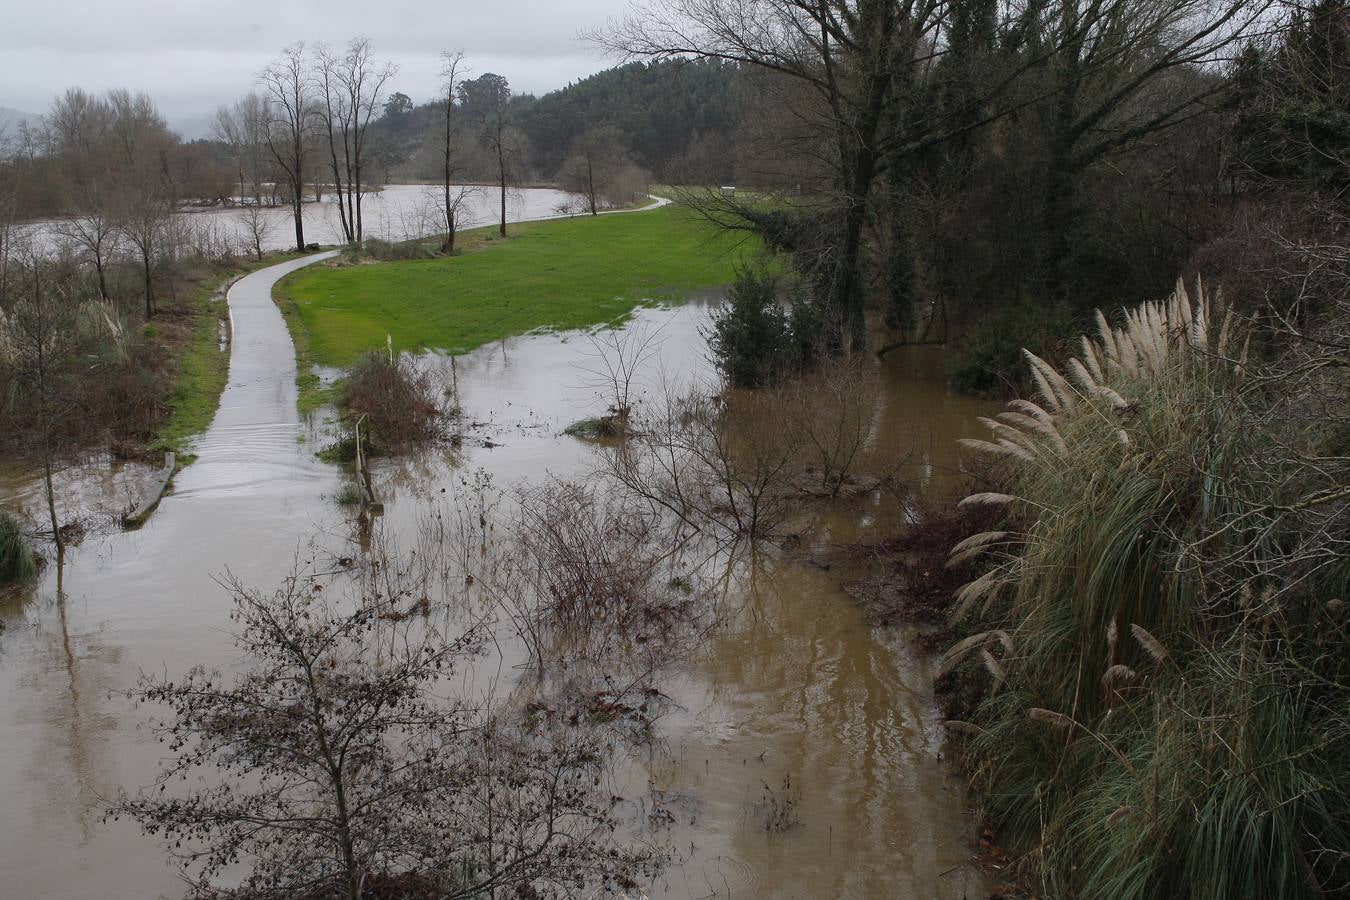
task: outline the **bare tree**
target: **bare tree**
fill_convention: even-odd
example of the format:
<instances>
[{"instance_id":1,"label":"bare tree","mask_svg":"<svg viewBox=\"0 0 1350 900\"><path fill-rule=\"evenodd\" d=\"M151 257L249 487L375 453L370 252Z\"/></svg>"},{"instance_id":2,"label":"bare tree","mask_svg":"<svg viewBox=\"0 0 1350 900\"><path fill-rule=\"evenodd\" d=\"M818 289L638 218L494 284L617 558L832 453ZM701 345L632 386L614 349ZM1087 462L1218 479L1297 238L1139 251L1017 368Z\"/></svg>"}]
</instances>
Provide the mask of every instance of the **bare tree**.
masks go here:
<instances>
[{"instance_id":1,"label":"bare tree","mask_svg":"<svg viewBox=\"0 0 1350 900\"><path fill-rule=\"evenodd\" d=\"M77 348L76 305L71 295L69 274L29 254L20 266L15 290L16 300L6 314L0 314L0 356L11 370L16 392L8 399L11 404L23 397L22 415L29 420L37 444L33 449L42 466L44 498L59 566L64 562L65 541L58 516L54 480L65 420L77 409L70 390L69 369Z\"/></svg>"},{"instance_id":2,"label":"bare tree","mask_svg":"<svg viewBox=\"0 0 1350 900\"><path fill-rule=\"evenodd\" d=\"M287 47L280 58L258 74L258 80L264 92L268 107L268 115L265 121L265 133L268 150L286 178L290 194L294 222L296 250L305 250L302 203L304 196L309 134L312 129L304 44L300 42Z\"/></svg>"},{"instance_id":3,"label":"bare tree","mask_svg":"<svg viewBox=\"0 0 1350 900\"><path fill-rule=\"evenodd\" d=\"M111 299L107 279L108 266L119 250L124 231L111 204L103 200L100 195L109 190L107 184L101 189L94 189L86 194L86 205L79 214L60 220L54 229L85 256L94 269L100 298L106 300Z\"/></svg>"},{"instance_id":4,"label":"bare tree","mask_svg":"<svg viewBox=\"0 0 1350 900\"><path fill-rule=\"evenodd\" d=\"M19 173L12 159L12 152L9 137L4 128L0 128L0 304L4 303L8 293L9 277L11 261L15 254L16 228L19 182Z\"/></svg>"},{"instance_id":5,"label":"bare tree","mask_svg":"<svg viewBox=\"0 0 1350 900\"><path fill-rule=\"evenodd\" d=\"M116 172L120 185L118 218L122 232L137 251L142 270L146 318L152 318L155 312L154 268L163 249L161 245L169 218L176 208L176 197L169 169L169 155L176 141L150 98L144 94L133 95L123 90L114 90L107 93L111 116L109 135L112 150L117 156Z\"/></svg>"},{"instance_id":6,"label":"bare tree","mask_svg":"<svg viewBox=\"0 0 1350 900\"><path fill-rule=\"evenodd\" d=\"M468 114L475 119L480 143L490 154L499 190L499 234L505 238L507 232L507 215L506 210L508 189L516 182L524 152L524 136L512 122L512 93L506 77L487 72L475 80L460 82L460 99Z\"/></svg>"},{"instance_id":7,"label":"bare tree","mask_svg":"<svg viewBox=\"0 0 1350 900\"><path fill-rule=\"evenodd\" d=\"M108 147L112 113L109 103L73 87L57 98L46 121L48 149L61 163L65 200L72 215L58 222L57 231L93 265L101 299L108 300L107 268L112 257L116 254L122 234L118 217L120 180Z\"/></svg>"},{"instance_id":8,"label":"bare tree","mask_svg":"<svg viewBox=\"0 0 1350 900\"><path fill-rule=\"evenodd\" d=\"M799 468L804 439L794 430L781 427L782 405L771 395L750 391L723 398L708 388L680 391L667 384L661 397L630 424L631 438L603 457L607 473L628 492L668 512L697 532L712 532L733 540L761 538L773 534L790 509L789 487Z\"/></svg>"},{"instance_id":9,"label":"bare tree","mask_svg":"<svg viewBox=\"0 0 1350 900\"><path fill-rule=\"evenodd\" d=\"M591 214L596 216L602 206L609 205L625 171L631 164L624 147L622 134L613 125L599 125L583 133L574 141L571 154L564 163L559 177L564 190L584 196Z\"/></svg>"},{"instance_id":10,"label":"bare tree","mask_svg":"<svg viewBox=\"0 0 1350 900\"><path fill-rule=\"evenodd\" d=\"M396 72L396 66L374 60L368 38L354 38L341 56L321 44L317 50L314 78L323 102L317 107L329 153L330 165L338 198L341 227L348 242L360 243L363 238L363 228L361 204L363 192L363 163L367 132L386 83Z\"/></svg>"},{"instance_id":11,"label":"bare tree","mask_svg":"<svg viewBox=\"0 0 1350 900\"><path fill-rule=\"evenodd\" d=\"M848 360L835 361L793 383L785 385L779 390L790 426L803 436L806 453L820 471L821 485L832 496L838 496L872 439L880 387L877 369L863 358L855 357Z\"/></svg>"},{"instance_id":12,"label":"bare tree","mask_svg":"<svg viewBox=\"0 0 1350 900\"><path fill-rule=\"evenodd\" d=\"M271 235L273 228L273 223L266 210L257 203L247 205L237 213L236 218L240 223L252 246L256 259L260 261L264 258L263 244Z\"/></svg>"},{"instance_id":13,"label":"bare tree","mask_svg":"<svg viewBox=\"0 0 1350 900\"><path fill-rule=\"evenodd\" d=\"M1034 96L1045 98L1043 124L1047 142L1045 195L1043 211L1047 241L1043 271L1049 293L1058 295L1066 284L1062 271L1075 231L1078 181L1089 166L1206 112L1211 102L1233 86L1216 71L1260 28L1274 0L1055 0L1034 12L1037 27L1026 51L1030 58L1046 60L1029 86Z\"/></svg>"},{"instance_id":14,"label":"bare tree","mask_svg":"<svg viewBox=\"0 0 1350 900\"><path fill-rule=\"evenodd\" d=\"M269 114L266 100L258 93L249 93L231 106L221 106L212 118L212 132L216 139L228 145L234 157L241 201L251 196L255 205L262 205L264 184L269 180L267 156L267 122Z\"/></svg>"},{"instance_id":15,"label":"bare tree","mask_svg":"<svg viewBox=\"0 0 1350 900\"><path fill-rule=\"evenodd\" d=\"M818 158L830 168L837 209L830 218L836 221L823 289L832 346L862 350L866 341L863 288L859 268L869 197L883 161L884 125L903 79L913 78L926 63L941 26L946 3L940 0L654 0L640 5L620 23L590 37L599 44L626 57L668 58L690 55L739 63L805 85L807 103L795 112L828 140L828 151Z\"/></svg>"},{"instance_id":16,"label":"bare tree","mask_svg":"<svg viewBox=\"0 0 1350 900\"><path fill-rule=\"evenodd\" d=\"M239 630L234 641L252 665L230 682L199 667L180 678L147 678L133 696L169 708L155 729L177 754L162 771L156 789L121 798L111 810L192 849L179 855L192 882L204 895L250 897L339 896L358 900L373 893L461 898L514 895L564 895L572 885L626 883L650 858L614 845L608 799L593 787L604 756L594 738L548 721L523 729L485 706L447 697L456 668L477 652L486 636L476 625L452 634L441 629L427 596L410 588L421 581L382 573L356 582L353 596L329 601L340 586L295 573L273 594L258 593L227 579ZM242 859L250 866L237 890L220 890L212 880ZM214 780L183 794L178 779L214 772Z\"/></svg>"},{"instance_id":17,"label":"bare tree","mask_svg":"<svg viewBox=\"0 0 1350 900\"><path fill-rule=\"evenodd\" d=\"M585 360L574 365L582 377L583 386L595 391L607 405L607 417L614 435L625 435L641 390L640 375L649 368L660 352L662 340L661 329L636 324L621 328L607 328L589 335L591 349L585 353Z\"/></svg>"},{"instance_id":18,"label":"bare tree","mask_svg":"<svg viewBox=\"0 0 1350 900\"><path fill-rule=\"evenodd\" d=\"M442 206L446 230L442 250L446 254L454 252L456 231L459 224L459 215L471 193L471 187L454 184L462 176L463 139L462 111L456 109L455 101L458 88L463 76L463 52L443 51L441 72L444 106L443 139L441 143L442 171Z\"/></svg>"}]
</instances>

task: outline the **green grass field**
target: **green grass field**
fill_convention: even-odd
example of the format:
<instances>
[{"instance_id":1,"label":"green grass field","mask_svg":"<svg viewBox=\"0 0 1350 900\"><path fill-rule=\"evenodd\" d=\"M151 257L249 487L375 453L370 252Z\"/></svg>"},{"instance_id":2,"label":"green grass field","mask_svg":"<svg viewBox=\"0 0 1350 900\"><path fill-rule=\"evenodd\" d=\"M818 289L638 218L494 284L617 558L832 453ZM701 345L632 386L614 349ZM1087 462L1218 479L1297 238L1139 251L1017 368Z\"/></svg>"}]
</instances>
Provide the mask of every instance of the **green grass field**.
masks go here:
<instances>
[{"instance_id":1,"label":"green grass field","mask_svg":"<svg viewBox=\"0 0 1350 900\"><path fill-rule=\"evenodd\" d=\"M759 250L742 236L720 231L681 208L667 207L653 211L513 225L507 240L488 239L482 229L464 242L473 251L447 258L347 265L322 265L298 271L279 283L276 294L293 332L303 370L310 364L347 367L363 352L383 348L388 334L400 350L436 349L459 353L504 337L533 331L582 328L620 319L644 302L675 298L690 291L732 282L737 262Z\"/></svg>"}]
</instances>

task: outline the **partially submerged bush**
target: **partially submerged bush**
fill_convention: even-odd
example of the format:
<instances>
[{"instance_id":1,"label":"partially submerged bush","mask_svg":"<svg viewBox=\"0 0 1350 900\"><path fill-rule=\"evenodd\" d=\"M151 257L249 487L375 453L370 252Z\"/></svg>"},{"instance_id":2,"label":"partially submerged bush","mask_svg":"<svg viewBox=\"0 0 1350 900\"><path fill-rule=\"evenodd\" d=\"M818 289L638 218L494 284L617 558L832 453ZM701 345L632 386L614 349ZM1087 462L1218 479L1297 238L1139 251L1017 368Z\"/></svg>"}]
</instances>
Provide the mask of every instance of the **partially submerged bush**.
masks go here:
<instances>
[{"instance_id":1,"label":"partially submerged bush","mask_svg":"<svg viewBox=\"0 0 1350 900\"><path fill-rule=\"evenodd\" d=\"M367 452L376 453L401 452L434 440L441 434L441 412L429 375L419 371L404 357L372 351L359 359L339 388L338 397L344 420L354 426L361 421Z\"/></svg>"},{"instance_id":2,"label":"partially submerged bush","mask_svg":"<svg viewBox=\"0 0 1350 900\"><path fill-rule=\"evenodd\" d=\"M1066 311L1023 300L985 316L963 336L947 365L947 373L953 387L964 393L984 396L1007 397L1011 389L1027 384L1020 348L1024 347L1040 349L1052 344L1069 331L1071 321Z\"/></svg>"},{"instance_id":3,"label":"partially submerged bush","mask_svg":"<svg viewBox=\"0 0 1350 900\"><path fill-rule=\"evenodd\" d=\"M23 583L31 580L37 573L36 561L18 522L11 514L0 512L0 587Z\"/></svg>"},{"instance_id":4,"label":"partially submerged bush","mask_svg":"<svg viewBox=\"0 0 1350 900\"><path fill-rule=\"evenodd\" d=\"M1028 353L1038 401L1018 400L989 424L993 439L975 445L1006 460L1010 476L1008 493L976 493L964 503L1009 508L1023 524L980 533L956 545L953 563L984 555L993 566L958 593L959 612L982 609L981 629L950 648L941 669L980 665L990 673L990 694L975 713L969 755L989 816L1048 894L1086 898L1223 897L1319 897L1342 894L1350 883L1350 651L1342 599L1350 581L1347 556L1350 411L1343 369L1302 359L1253 370L1228 318L1218 323L1202 292L1193 306L1180 286L1171 301L1131 310L1122 329L1101 325L1063 372ZM1313 338L1309 354L1327 356L1325 340ZM1325 332L1344 335L1344 321Z\"/></svg>"},{"instance_id":5,"label":"partially submerged bush","mask_svg":"<svg viewBox=\"0 0 1350 900\"><path fill-rule=\"evenodd\" d=\"M627 430L625 418L621 418L616 414L581 419L564 429L564 434L575 437L594 440L618 438L623 436Z\"/></svg>"},{"instance_id":6,"label":"partially submerged bush","mask_svg":"<svg viewBox=\"0 0 1350 900\"><path fill-rule=\"evenodd\" d=\"M707 338L714 362L730 386L740 388L756 388L774 383L789 366L794 353L794 344L790 317L778 299L778 279L763 272L748 269L741 272L730 290L726 304L717 312Z\"/></svg>"}]
</instances>

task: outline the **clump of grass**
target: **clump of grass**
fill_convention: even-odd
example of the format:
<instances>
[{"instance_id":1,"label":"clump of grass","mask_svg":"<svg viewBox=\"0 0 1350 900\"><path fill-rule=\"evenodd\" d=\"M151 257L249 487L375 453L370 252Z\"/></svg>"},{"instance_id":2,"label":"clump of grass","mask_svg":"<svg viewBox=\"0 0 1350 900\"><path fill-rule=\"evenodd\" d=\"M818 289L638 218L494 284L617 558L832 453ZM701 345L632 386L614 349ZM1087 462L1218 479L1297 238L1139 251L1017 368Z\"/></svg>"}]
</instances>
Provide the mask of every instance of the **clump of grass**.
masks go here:
<instances>
[{"instance_id":1,"label":"clump of grass","mask_svg":"<svg viewBox=\"0 0 1350 900\"><path fill-rule=\"evenodd\" d=\"M0 512L0 587L25 583L32 580L37 574L37 565L32 551L17 520L11 514Z\"/></svg>"},{"instance_id":2,"label":"clump of grass","mask_svg":"<svg viewBox=\"0 0 1350 900\"><path fill-rule=\"evenodd\" d=\"M565 434L578 438L596 440L622 437L627 431L626 417L617 415L606 415L579 420L563 430Z\"/></svg>"},{"instance_id":3,"label":"clump of grass","mask_svg":"<svg viewBox=\"0 0 1350 900\"><path fill-rule=\"evenodd\" d=\"M347 507L355 506L360 504L362 500L362 490L355 484L347 481L339 490L334 497L335 502L340 506Z\"/></svg>"},{"instance_id":4,"label":"clump of grass","mask_svg":"<svg viewBox=\"0 0 1350 900\"><path fill-rule=\"evenodd\" d=\"M801 792L792 782L790 773L784 775L779 789L775 790L766 782L762 782L763 792L758 808L764 830L771 834L789 831L801 824L800 808Z\"/></svg>"},{"instance_id":5,"label":"clump of grass","mask_svg":"<svg viewBox=\"0 0 1350 900\"><path fill-rule=\"evenodd\" d=\"M1138 307L1116 328L1100 316L1097 336L1082 338L1080 355L1061 370L1027 353L1037 398L1017 401L988 424L990 440L971 442L1007 465L1007 489L971 495L964 505L1007 509L1010 522L959 542L950 558L955 566L983 556L987 570L957 593L958 612L982 620L947 652L939 671L984 670L989 688L972 717L968 758L990 820L1048 896L1139 899L1170 896L1314 898L1337 893L1350 883L1350 672L1346 625L1334 603L1350 580L1350 566L1328 541L1340 513L1313 510L1346 484L1343 456L1314 446L1328 431L1301 426L1297 390L1251 390L1245 344L1201 292L1193 305L1181 287L1169 302ZM1309 401L1320 424L1326 405Z\"/></svg>"}]
</instances>

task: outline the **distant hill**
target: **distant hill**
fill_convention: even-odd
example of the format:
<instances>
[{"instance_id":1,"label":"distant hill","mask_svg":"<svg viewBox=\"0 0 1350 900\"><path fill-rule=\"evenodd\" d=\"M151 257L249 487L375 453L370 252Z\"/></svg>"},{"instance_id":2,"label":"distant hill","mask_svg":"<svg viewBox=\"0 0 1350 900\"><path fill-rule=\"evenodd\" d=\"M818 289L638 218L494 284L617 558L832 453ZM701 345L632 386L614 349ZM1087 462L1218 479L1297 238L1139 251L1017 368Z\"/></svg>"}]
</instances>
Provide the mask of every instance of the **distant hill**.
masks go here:
<instances>
[{"instance_id":1,"label":"distant hill","mask_svg":"<svg viewBox=\"0 0 1350 900\"><path fill-rule=\"evenodd\" d=\"M631 63L603 71L540 97L515 95L511 104L515 123L527 137L530 176L542 179L553 178L579 136L592 127L604 124L616 127L634 160L659 179L671 171L705 170L706 181L725 183L732 175L737 116L736 67L711 61L681 60ZM373 144L386 148L393 161L386 167L395 177L436 178L441 166L437 131L443 116L438 101L414 107L386 108L386 115L375 124ZM468 178L490 179L491 167L475 169L473 160L466 160Z\"/></svg>"},{"instance_id":2,"label":"distant hill","mask_svg":"<svg viewBox=\"0 0 1350 900\"><path fill-rule=\"evenodd\" d=\"M605 70L536 99L522 110L519 122L532 141L538 169L549 174L558 168L576 136L599 122L611 124L624 134L635 159L655 174L696 148L692 144L710 142L726 150L734 141L736 106L732 86L736 71L733 66L713 61L673 60L647 63L635 62Z\"/></svg>"},{"instance_id":3,"label":"distant hill","mask_svg":"<svg viewBox=\"0 0 1350 900\"><path fill-rule=\"evenodd\" d=\"M36 124L41 117L40 115L0 106L0 132L12 132L21 122L26 121L30 124Z\"/></svg>"}]
</instances>

